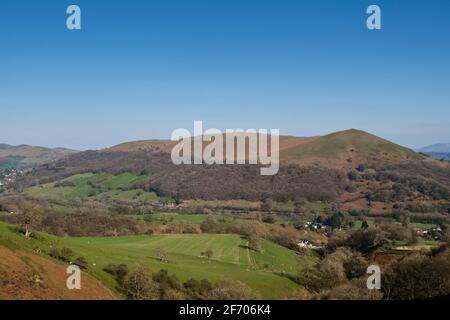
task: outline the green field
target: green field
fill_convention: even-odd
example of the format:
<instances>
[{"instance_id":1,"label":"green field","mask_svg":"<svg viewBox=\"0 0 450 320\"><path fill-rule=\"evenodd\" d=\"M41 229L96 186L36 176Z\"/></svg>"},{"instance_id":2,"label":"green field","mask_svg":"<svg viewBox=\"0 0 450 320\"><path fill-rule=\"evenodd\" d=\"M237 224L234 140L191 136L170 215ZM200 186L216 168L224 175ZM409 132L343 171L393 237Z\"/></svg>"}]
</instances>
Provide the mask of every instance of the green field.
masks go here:
<instances>
[{"instance_id":1,"label":"green field","mask_svg":"<svg viewBox=\"0 0 450 320\"><path fill-rule=\"evenodd\" d=\"M410 226L421 230L426 230L436 226L435 224L415 223L410 223ZM377 226L377 219L371 218L367 218L366 220L368 223L369 227L375 227ZM354 223L354 229L360 229L362 224L362 221L360 220L355 220ZM393 223L400 224L399 222L391 222ZM378 220L378 221L382 222L384 220Z\"/></svg>"},{"instance_id":2,"label":"green field","mask_svg":"<svg viewBox=\"0 0 450 320\"><path fill-rule=\"evenodd\" d=\"M190 200L185 202L189 208L204 207L214 209L220 209L227 208L237 210L256 210L260 208L260 202L255 202L243 200Z\"/></svg>"},{"instance_id":3,"label":"green field","mask_svg":"<svg viewBox=\"0 0 450 320\"><path fill-rule=\"evenodd\" d=\"M214 218L224 224L229 225L237 223L243 224L251 222L255 220L240 218L236 218L225 216L218 214L213 214L209 215L205 214L189 214L167 213L155 213L150 215L153 221L158 223L171 222L185 222L199 224L206 220L210 216ZM138 215L136 217L143 217Z\"/></svg>"},{"instance_id":4,"label":"green field","mask_svg":"<svg viewBox=\"0 0 450 320\"><path fill-rule=\"evenodd\" d=\"M155 201L159 199L154 192L145 192L141 189L133 189L133 186L148 179L147 175L137 176L127 172L116 176L105 173L88 173L75 175L57 182L45 184L27 189L26 194L30 196L38 198L57 199L89 198L96 199L126 200Z\"/></svg>"},{"instance_id":5,"label":"green field","mask_svg":"<svg viewBox=\"0 0 450 320\"><path fill-rule=\"evenodd\" d=\"M205 214L188 214L166 213L156 213L151 215L153 221L158 222L169 222L176 221L183 222L196 223L198 224L203 222L209 216Z\"/></svg>"},{"instance_id":6,"label":"green field","mask_svg":"<svg viewBox=\"0 0 450 320\"><path fill-rule=\"evenodd\" d=\"M77 238L59 238L47 235L39 235L38 239L26 239L21 235L13 231L6 225L0 223L0 244L12 247L17 246L21 248L26 247L32 249L39 248L47 253L52 246L57 248L68 247L75 251L75 256L84 256L90 264L89 272L113 289L116 285L115 280L102 269L109 263L125 263L131 266L138 264L145 265L155 272L161 269L166 269L183 281L192 278L200 279L206 278L213 282L228 278L239 280L260 293L261 298L272 299L278 299L283 298L299 286L281 274L296 275L300 269L314 263L317 259L311 255L304 255L300 256L295 252L265 240L262 244L263 251L259 253L248 249L246 240L237 235L229 234L193 234L113 237ZM167 262L158 261L156 253L159 249L166 253ZM209 249L213 251L213 257L209 259L201 256L201 252Z\"/></svg>"}]
</instances>

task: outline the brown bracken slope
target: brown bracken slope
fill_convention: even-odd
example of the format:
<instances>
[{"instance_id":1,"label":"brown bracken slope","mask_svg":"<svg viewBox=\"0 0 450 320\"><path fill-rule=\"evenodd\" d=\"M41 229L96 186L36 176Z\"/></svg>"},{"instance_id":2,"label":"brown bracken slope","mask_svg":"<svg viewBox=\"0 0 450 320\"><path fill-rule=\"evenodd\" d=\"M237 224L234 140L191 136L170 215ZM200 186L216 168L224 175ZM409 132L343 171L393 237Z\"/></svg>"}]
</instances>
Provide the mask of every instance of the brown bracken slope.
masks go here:
<instances>
[{"instance_id":1,"label":"brown bracken slope","mask_svg":"<svg viewBox=\"0 0 450 320\"><path fill-rule=\"evenodd\" d=\"M99 282L85 273L82 273L81 282L81 290L69 290L66 286L66 280L68 276L66 273L66 266L37 254L18 250L12 250L0 244L0 300L93 300L110 300L115 298L111 291L105 287Z\"/></svg>"}]
</instances>

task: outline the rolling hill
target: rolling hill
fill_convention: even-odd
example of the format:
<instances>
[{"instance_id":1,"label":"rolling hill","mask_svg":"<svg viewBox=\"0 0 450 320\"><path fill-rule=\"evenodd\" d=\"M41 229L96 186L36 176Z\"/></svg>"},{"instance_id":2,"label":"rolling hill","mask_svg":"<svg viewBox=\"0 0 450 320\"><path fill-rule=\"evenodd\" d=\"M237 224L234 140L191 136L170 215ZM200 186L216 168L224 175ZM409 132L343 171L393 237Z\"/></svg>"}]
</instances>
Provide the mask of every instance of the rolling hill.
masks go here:
<instances>
[{"instance_id":1,"label":"rolling hill","mask_svg":"<svg viewBox=\"0 0 450 320\"><path fill-rule=\"evenodd\" d=\"M369 164L400 162L408 160L423 160L424 157L411 150L376 136L360 130L351 129L322 136L313 138L308 141L303 141L288 148L282 149L281 158L285 163L292 163L306 165L317 164L328 167L349 168L358 166L360 164Z\"/></svg>"},{"instance_id":2,"label":"rolling hill","mask_svg":"<svg viewBox=\"0 0 450 320\"><path fill-rule=\"evenodd\" d=\"M48 251L53 247L58 248L67 247L74 251L75 256L84 256L89 264L88 273L106 285L114 292L117 285L116 280L103 269L110 263L123 263L132 267L138 263L143 265L155 272L166 269L183 281L192 278L200 280L205 278L215 283L226 278L238 279L260 293L263 299L277 299L285 297L291 292L298 288L297 284L284 275L295 275L298 271L299 266L304 268L313 265L317 258L313 255L302 255L268 241L263 241L261 252L252 251L247 246L247 240L235 234L195 234L151 235L116 237L57 237L40 232L36 238L26 239L13 228L6 224L0 222L0 254L6 258L0 264L0 281L9 278L6 273L22 278L38 276L48 288L54 290L45 295L47 291L39 288L33 291L20 290L25 298L29 297L54 299L75 298L74 293L64 289L66 276L64 265L48 257ZM88 276L85 285L85 290L81 298L93 298L102 299L115 297L92 278ZM0 297L11 298L14 293L0 285ZM157 250L164 250L167 254L167 261L160 261L156 256ZM201 256L201 251L212 250L214 254L211 260ZM32 251L37 249L41 250L38 255ZM14 281L14 286L20 286L19 281ZM43 296L32 296L39 293Z\"/></svg>"},{"instance_id":3,"label":"rolling hill","mask_svg":"<svg viewBox=\"0 0 450 320\"><path fill-rule=\"evenodd\" d=\"M187 165L177 166L171 162L170 151L177 142L158 140L137 141L121 144L108 149L75 153L54 163L50 166L43 166L28 176L21 177L18 182L25 188L39 184L48 184L39 189L34 189L40 194L44 192L58 192L65 196L72 197L69 193L74 191L74 186L53 189L48 183L62 180L77 174L92 173L105 173L116 176L127 172L135 176L148 176L139 185L135 183L131 197L146 191L162 197L175 197L183 199L224 200L241 199L258 201L268 197L280 202L297 199L300 195L310 201L333 201L340 197L349 185L347 174L351 171L362 167L369 168L385 175L387 180L399 180L391 174L397 170L406 177L415 177L414 181L421 179L414 188L422 191L430 189L419 185L426 184L433 184L432 190L445 190L450 189L447 184L448 164L434 160L416 152L363 131L351 129L322 136L304 138L300 137L280 136L280 170L276 176L261 176L258 165ZM93 180L87 188L90 196L101 196L120 197L129 195L120 195L110 188L103 188ZM93 183L98 186L92 190Z\"/></svg>"},{"instance_id":4,"label":"rolling hill","mask_svg":"<svg viewBox=\"0 0 450 320\"><path fill-rule=\"evenodd\" d=\"M354 129L351 129L322 136L306 137L280 136L280 157L282 165L294 164L301 165L318 165L333 168L355 168L361 164L371 164L393 162L399 162L407 160L424 160L425 157L411 150L366 132ZM170 153L173 147L177 142L166 140L144 140L125 143L103 150L103 152L130 152L147 150L148 151L158 151L164 153ZM204 148L207 144L208 143L204 143Z\"/></svg>"},{"instance_id":5,"label":"rolling hill","mask_svg":"<svg viewBox=\"0 0 450 320\"><path fill-rule=\"evenodd\" d=\"M37 165L61 159L71 154L78 152L78 151L62 148L55 148L53 149L49 148L25 145L13 146L5 144L0 144L0 169L7 169Z\"/></svg>"},{"instance_id":6,"label":"rolling hill","mask_svg":"<svg viewBox=\"0 0 450 320\"><path fill-rule=\"evenodd\" d=\"M438 153L450 153L450 143L438 143L440 144L435 144L417 149L418 152L429 153L433 152Z\"/></svg>"},{"instance_id":7,"label":"rolling hill","mask_svg":"<svg viewBox=\"0 0 450 320\"><path fill-rule=\"evenodd\" d=\"M44 300L109 300L116 299L116 295L99 281L86 273L82 273L81 290L68 290L66 286L66 280L68 276L66 272L67 266L41 253L37 253L34 247L26 241L24 237L14 232L6 225L0 223L0 300L33 300L37 299ZM35 240L33 244L34 245L43 240Z\"/></svg>"},{"instance_id":8,"label":"rolling hill","mask_svg":"<svg viewBox=\"0 0 450 320\"><path fill-rule=\"evenodd\" d=\"M436 144L417 149L417 151L425 154L436 160L446 160L450 161L450 143L439 143L441 144Z\"/></svg>"}]
</instances>

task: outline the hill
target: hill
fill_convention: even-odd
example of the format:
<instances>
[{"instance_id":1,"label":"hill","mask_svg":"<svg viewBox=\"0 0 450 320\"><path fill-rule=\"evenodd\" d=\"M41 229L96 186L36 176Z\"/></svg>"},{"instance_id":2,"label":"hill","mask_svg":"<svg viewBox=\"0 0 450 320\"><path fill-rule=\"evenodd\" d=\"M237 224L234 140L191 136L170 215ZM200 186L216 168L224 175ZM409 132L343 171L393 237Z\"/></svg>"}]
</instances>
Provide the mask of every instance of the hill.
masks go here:
<instances>
[{"instance_id":1,"label":"hill","mask_svg":"<svg viewBox=\"0 0 450 320\"><path fill-rule=\"evenodd\" d=\"M427 146L417 149L418 152L429 153L445 153L450 154L450 143L438 143L440 144L436 144L428 146Z\"/></svg>"},{"instance_id":2,"label":"hill","mask_svg":"<svg viewBox=\"0 0 450 320\"><path fill-rule=\"evenodd\" d=\"M352 129L333 133L324 136L306 137L280 136L280 154L281 164L317 165L334 168L355 168L361 164L371 164L393 162L399 162L407 160L422 160L426 158L411 150L366 132L359 130ZM172 148L177 142L165 140L143 140L120 144L111 148L103 150L105 152L132 152L145 150L150 151L158 151L164 153L170 153ZM208 143L204 143L204 148L207 144Z\"/></svg>"},{"instance_id":3,"label":"hill","mask_svg":"<svg viewBox=\"0 0 450 320\"><path fill-rule=\"evenodd\" d=\"M78 151L62 148L55 148L53 149L49 148L25 145L13 146L5 144L0 144L0 169L7 169L37 165L61 159L71 154L78 152Z\"/></svg>"},{"instance_id":4,"label":"hill","mask_svg":"<svg viewBox=\"0 0 450 320\"><path fill-rule=\"evenodd\" d=\"M277 299L285 297L299 286L281 274L294 275L298 272L299 265L304 267L311 266L316 261L314 257L308 255L300 256L295 252L268 241L262 242L262 252L251 251L247 246L247 240L235 234L191 234L130 236L124 237L67 237L61 238L41 233L33 239L27 239L6 224L0 222L0 253L7 253L11 263L7 266L22 266L19 261L36 261L48 264L56 265L65 272L65 268L49 258L47 250L52 247L57 248L67 247L74 251L75 256L84 256L89 263L88 272L114 291L117 284L113 277L103 270L110 263L123 263L132 267L139 263L156 272L164 268L183 281L192 278L200 280L205 278L214 283L226 278L235 279L241 281L260 293L262 298L271 299ZM160 261L157 257L157 251L164 251L167 257L166 261ZM212 250L213 256L209 259L201 256L201 251ZM61 276L59 268L45 269L54 271L49 276ZM41 249L42 253L38 256L29 252L37 248ZM0 274L0 281L7 279ZM39 270L39 265L33 264L34 268ZM3 289L0 285L0 297ZM100 293L99 298L106 297ZM20 258L24 255L31 258ZM0 270L3 270L3 259ZM66 281L61 281L63 286ZM5 248L7 246L14 250Z\"/></svg>"},{"instance_id":5,"label":"hill","mask_svg":"<svg viewBox=\"0 0 450 320\"><path fill-rule=\"evenodd\" d=\"M441 144L436 144L424 147L417 149L417 151L427 155L433 159L438 160L445 160L450 161L450 143L439 143Z\"/></svg>"},{"instance_id":6,"label":"hill","mask_svg":"<svg viewBox=\"0 0 450 320\"><path fill-rule=\"evenodd\" d=\"M378 171L378 177L398 184L398 179L412 192L431 194L430 190L440 190L438 194L447 194L449 168L447 163L436 161L413 151L368 133L352 129L323 136L304 138L284 136L280 137L281 167L276 176L261 176L258 165L188 165L176 166L171 162L170 151L175 142L156 140L130 142L99 151L88 151L73 154L50 165L45 165L18 179L18 184L23 188L43 184L47 184L32 191L38 194L59 194L65 197L76 197L76 192L82 192L91 197L139 197L153 193L160 197L175 197L181 199L225 200L238 199L258 201L268 197L281 202L292 200L296 201L301 197L311 201L336 201L346 190L355 189L349 185L357 183L348 180L348 173L362 167ZM119 185L114 188L102 185L101 181L78 181L84 185L61 185L62 180L71 176L87 173L105 173L116 176L128 172L129 178L143 176L148 177L129 185ZM393 175L396 170L402 173L402 179ZM366 187L359 184L360 192L367 192ZM116 189L129 190L127 194L119 193ZM414 176L414 186L406 181ZM56 185L47 185L56 181L61 181Z\"/></svg>"},{"instance_id":7,"label":"hill","mask_svg":"<svg viewBox=\"0 0 450 320\"><path fill-rule=\"evenodd\" d=\"M370 164L391 163L400 162L408 160L423 160L424 157L411 150L376 136L360 130L352 129L334 133L323 136L312 138L308 141L302 140L302 143L295 144L288 148L282 148L281 157L282 161L286 163L292 163L306 165L318 164L322 166L340 168L354 168L361 164L372 165Z\"/></svg>"},{"instance_id":8,"label":"hill","mask_svg":"<svg viewBox=\"0 0 450 320\"><path fill-rule=\"evenodd\" d=\"M0 300L90 300L94 299L107 300L116 299L115 295L105 286L91 276L85 273L82 274L82 290L68 290L66 286L66 281L67 277L66 270L67 266L42 254L36 253L24 238L15 233L6 225L0 223L0 254L1 258L0 267Z\"/></svg>"},{"instance_id":9,"label":"hill","mask_svg":"<svg viewBox=\"0 0 450 320\"><path fill-rule=\"evenodd\" d=\"M450 153L445 153L433 152L429 152L425 154L429 155L428 156L436 160L445 160L450 161Z\"/></svg>"}]
</instances>

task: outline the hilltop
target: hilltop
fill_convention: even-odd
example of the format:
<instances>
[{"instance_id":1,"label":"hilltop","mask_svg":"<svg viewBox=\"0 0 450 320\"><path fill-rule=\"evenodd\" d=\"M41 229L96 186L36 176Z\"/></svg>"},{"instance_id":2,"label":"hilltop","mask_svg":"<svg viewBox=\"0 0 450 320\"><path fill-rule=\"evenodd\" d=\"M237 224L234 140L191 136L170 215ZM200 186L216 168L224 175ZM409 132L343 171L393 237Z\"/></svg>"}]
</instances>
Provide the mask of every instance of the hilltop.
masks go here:
<instances>
[{"instance_id":1,"label":"hilltop","mask_svg":"<svg viewBox=\"0 0 450 320\"><path fill-rule=\"evenodd\" d=\"M18 183L22 188L55 182L78 174L91 173L105 173L116 176L129 172L131 178L142 177L142 180L131 186L133 190L142 190L147 193L133 193L133 197L150 197L156 196L206 200L229 199L259 200L269 197L277 201L295 200L302 197L312 201L333 201L341 197L345 190L354 190L357 183L358 192L366 192L367 185L358 184L356 179L350 181L349 173L371 168L372 174L377 173L377 179L383 179L397 184L402 183L411 192L417 192L435 198L448 192L448 164L434 160L411 150L363 131L351 129L322 136L305 138L286 136L280 136L280 149L281 163L279 173L274 176L260 176L259 165L186 165L176 166L171 162L170 151L175 142L160 140L137 141L121 144L108 149L75 153L52 164L43 166L34 170L32 175L26 175L18 179ZM82 183L88 186L80 191L73 185L62 190L56 187L53 191L68 195L81 193L97 197L123 197L118 190L102 186L95 176ZM130 190L130 186L122 185L118 189ZM406 182L413 177L414 184ZM100 178L108 180L108 175ZM51 189L53 185L45 185ZM44 189L36 191L40 194ZM374 186L377 190L381 186Z\"/></svg>"},{"instance_id":2,"label":"hilltop","mask_svg":"<svg viewBox=\"0 0 450 320\"><path fill-rule=\"evenodd\" d=\"M309 137L280 136L280 152L281 164L316 165L333 168L355 168L361 164L370 164L399 162L407 160L424 160L425 157L411 150L361 130L351 129L321 136ZM170 153L172 149L178 142L167 140L142 140L125 143L103 150L103 152L124 152L149 151L155 151L165 153ZM208 144L204 142L204 147Z\"/></svg>"},{"instance_id":3,"label":"hilltop","mask_svg":"<svg viewBox=\"0 0 450 320\"><path fill-rule=\"evenodd\" d=\"M0 169L6 169L29 166L37 165L61 159L71 154L78 152L74 150L62 148L49 148L25 145L13 146L6 144L0 144Z\"/></svg>"},{"instance_id":4,"label":"hilltop","mask_svg":"<svg viewBox=\"0 0 450 320\"><path fill-rule=\"evenodd\" d=\"M347 168L356 167L361 164L366 164L393 163L409 160L423 160L426 158L413 151L384 139L363 131L354 129L348 130L312 138L306 141L303 139L299 143L281 151L281 158L283 162L307 165L318 164L322 166L330 167Z\"/></svg>"}]
</instances>

